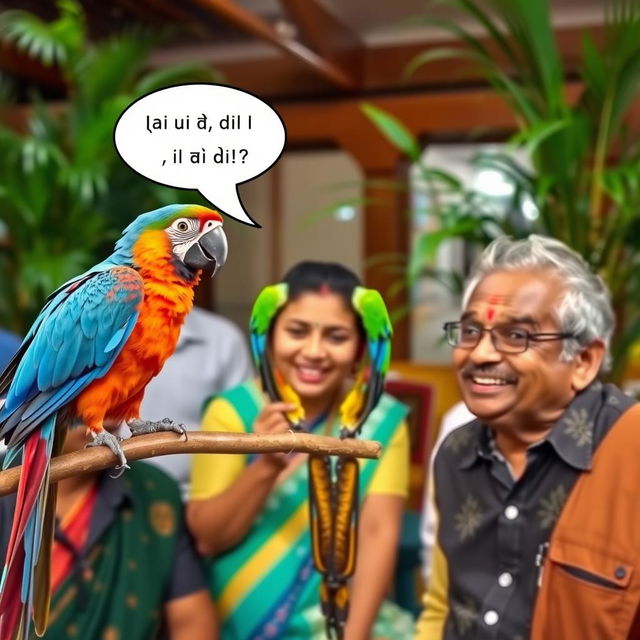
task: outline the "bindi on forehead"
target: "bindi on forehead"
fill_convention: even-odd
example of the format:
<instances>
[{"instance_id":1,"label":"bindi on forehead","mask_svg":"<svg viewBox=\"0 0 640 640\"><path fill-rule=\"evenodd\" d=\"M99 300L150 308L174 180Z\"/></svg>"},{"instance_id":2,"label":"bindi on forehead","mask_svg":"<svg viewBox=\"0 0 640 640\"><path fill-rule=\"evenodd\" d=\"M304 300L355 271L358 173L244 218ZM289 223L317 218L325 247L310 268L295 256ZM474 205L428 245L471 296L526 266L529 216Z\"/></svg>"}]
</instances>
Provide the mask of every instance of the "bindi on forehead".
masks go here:
<instances>
[{"instance_id":1,"label":"bindi on forehead","mask_svg":"<svg viewBox=\"0 0 640 640\"><path fill-rule=\"evenodd\" d=\"M492 321L496 315L498 306L503 306L507 305L511 302L512 296L502 294L490 293L480 293L479 297L481 301L485 302L487 306L485 310L485 321Z\"/></svg>"}]
</instances>

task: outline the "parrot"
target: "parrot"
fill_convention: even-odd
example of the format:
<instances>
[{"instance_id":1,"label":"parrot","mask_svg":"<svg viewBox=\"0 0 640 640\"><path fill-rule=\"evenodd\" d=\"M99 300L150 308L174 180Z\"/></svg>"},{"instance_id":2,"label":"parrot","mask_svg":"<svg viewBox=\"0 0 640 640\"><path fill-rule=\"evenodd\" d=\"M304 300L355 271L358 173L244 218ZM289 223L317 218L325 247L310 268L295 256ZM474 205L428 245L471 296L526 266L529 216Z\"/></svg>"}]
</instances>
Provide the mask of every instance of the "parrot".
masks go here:
<instances>
[{"instance_id":1,"label":"parrot","mask_svg":"<svg viewBox=\"0 0 640 640\"><path fill-rule=\"evenodd\" d=\"M50 598L50 557L55 518L55 488L48 482L50 459L61 451L67 429L83 424L94 440L87 446L106 445L115 455L123 472L127 462L118 438L104 429L104 424L128 423L133 435L163 430L185 433L185 427L166 418L157 422L145 421L138 414L146 385L160 370L175 348L182 323L193 304L194 289L204 272L214 274L226 262L228 247L219 212L199 205L170 205L139 215L123 232L109 258L65 283L49 296L17 352L0 377L0 437L8 445L4 468L21 455L22 466L11 533L0 583L0 639L27 639L32 619L37 636L43 635L47 627Z\"/></svg>"},{"instance_id":2,"label":"parrot","mask_svg":"<svg viewBox=\"0 0 640 640\"><path fill-rule=\"evenodd\" d=\"M288 300L288 286L285 282L264 287L254 302L250 319L250 344L255 366L259 373L263 387L270 399L275 402L283 401L296 405L296 409L285 414L293 430L301 430L303 426L305 415L300 399L294 389L287 383L279 372L272 370L268 355L268 333L276 315Z\"/></svg>"},{"instance_id":3,"label":"parrot","mask_svg":"<svg viewBox=\"0 0 640 640\"><path fill-rule=\"evenodd\" d=\"M353 457L340 457L333 466L330 457L320 454L311 454L308 461L309 495L309 512L314 566L322 577L320 592L321 608L326 620L327 637L342 640L347 619L350 599L348 581L355 571L357 551L359 462ZM392 326L384 300L377 290L356 286L351 297L351 304L362 321L368 348L368 366L362 365L351 389L346 395L339 408L341 438L354 438L360 434L362 426L382 395L385 377L390 365Z\"/></svg>"},{"instance_id":4,"label":"parrot","mask_svg":"<svg viewBox=\"0 0 640 640\"><path fill-rule=\"evenodd\" d=\"M391 350L392 324L384 301L380 293L374 289L356 286L352 294L351 303L361 319L366 334L369 358L369 373L366 385L366 394L363 390L364 383L363 376L359 375L352 390L347 396L341 407L341 437L352 437L359 434L363 423L376 405L383 391L385 377L390 366ZM360 410L356 408L360 403Z\"/></svg>"}]
</instances>

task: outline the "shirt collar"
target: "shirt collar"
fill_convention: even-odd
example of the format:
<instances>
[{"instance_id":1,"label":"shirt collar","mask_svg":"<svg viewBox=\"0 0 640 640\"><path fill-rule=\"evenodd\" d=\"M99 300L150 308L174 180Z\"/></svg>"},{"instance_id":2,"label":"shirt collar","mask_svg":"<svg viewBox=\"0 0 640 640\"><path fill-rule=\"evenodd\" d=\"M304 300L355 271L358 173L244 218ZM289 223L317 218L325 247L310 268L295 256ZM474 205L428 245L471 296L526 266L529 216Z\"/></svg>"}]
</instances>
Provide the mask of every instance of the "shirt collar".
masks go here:
<instances>
[{"instance_id":1,"label":"shirt collar","mask_svg":"<svg viewBox=\"0 0 640 640\"><path fill-rule=\"evenodd\" d=\"M475 419L470 423L458 429L467 429L469 435L463 438L469 442L465 445L463 441L464 448L461 452L460 461L458 466L462 469L468 469L481 458L484 458L490 454L489 437L489 430L479 419Z\"/></svg>"},{"instance_id":2,"label":"shirt collar","mask_svg":"<svg viewBox=\"0 0 640 640\"><path fill-rule=\"evenodd\" d=\"M121 508L132 507L135 501L130 482L126 477L126 472L118 477L112 477L119 471L112 469L104 470L99 479L99 488L93 513L88 537L84 549L89 549L93 547L115 519L117 513Z\"/></svg>"},{"instance_id":3,"label":"shirt collar","mask_svg":"<svg viewBox=\"0 0 640 640\"><path fill-rule=\"evenodd\" d=\"M123 471L112 468L104 471L100 479L100 492L105 501L115 509L125 503L134 501L134 498L130 482L126 477L126 469L122 475L115 476Z\"/></svg>"},{"instance_id":4,"label":"shirt collar","mask_svg":"<svg viewBox=\"0 0 640 640\"><path fill-rule=\"evenodd\" d=\"M610 391L597 381L575 396L543 442L549 442L558 456L568 464L580 470L590 470L592 461L594 436L596 422L597 410L603 400L601 396L604 389L605 394ZM459 469L468 469L481 458L486 459L494 454L491 447L490 429L477 419L461 429L469 429L472 434L460 456ZM530 448L540 446L542 442L534 443Z\"/></svg>"}]
</instances>

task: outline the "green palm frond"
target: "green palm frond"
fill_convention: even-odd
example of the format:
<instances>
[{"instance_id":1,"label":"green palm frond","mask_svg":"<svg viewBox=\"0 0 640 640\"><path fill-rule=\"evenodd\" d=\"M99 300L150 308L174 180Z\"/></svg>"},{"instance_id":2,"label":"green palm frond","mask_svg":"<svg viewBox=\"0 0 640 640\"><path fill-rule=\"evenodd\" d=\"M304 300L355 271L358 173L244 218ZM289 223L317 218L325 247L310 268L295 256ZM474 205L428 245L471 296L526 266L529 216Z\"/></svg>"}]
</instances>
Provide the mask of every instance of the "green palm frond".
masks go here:
<instances>
[{"instance_id":1,"label":"green palm frond","mask_svg":"<svg viewBox=\"0 0 640 640\"><path fill-rule=\"evenodd\" d=\"M111 249L121 229L138 213L176 200L175 191L161 188L138 175L119 159L113 145L113 127L124 109L144 91L166 83L214 80L215 72L206 65L185 65L148 72L149 58L154 46L162 40L162 35L142 30L130 29L105 41L88 43L84 13L77 0L58 0L59 17L49 23L23 10L0 12L0 39L44 63L59 65L68 95L68 103L61 108L48 105L36 95L32 95L26 133L17 133L0 124L0 226L4 243L0 245L0 323L22 334L26 331L50 291L66 280L104 257Z\"/></svg>"},{"instance_id":2,"label":"green palm frond","mask_svg":"<svg viewBox=\"0 0 640 640\"><path fill-rule=\"evenodd\" d=\"M13 44L17 49L49 66L56 64L62 67L74 59L85 43L86 31L84 16L81 6L74 0L58 0L57 4L60 14L58 18L51 22L44 21L37 16L26 11L18 10L11 10L3 12L0 16L0 39L7 43Z\"/></svg>"},{"instance_id":3,"label":"green palm frond","mask_svg":"<svg viewBox=\"0 0 640 640\"><path fill-rule=\"evenodd\" d=\"M443 47L430 47L409 65L408 72L437 60L450 59L473 65L491 87L509 104L518 126L508 145L526 152L532 166L525 167L505 153L491 154L475 161L497 170L514 184L514 192L505 214L492 211L492 205L472 188L451 181L446 187L429 166L425 167L411 133L402 124L380 113L365 112L381 133L417 165L420 173L432 171L422 182L429 199L429 212L440 227L426 231L415 245L409 268L412 275L432 268L436 250L445 242L458 237L470 246L483 244L499 232L519 237L534 231L557 237L573 247L605 278L623 320L615 344L616 374L621 372L630 343L640 338L636 317L640 317L640 218L640 149L637 132L627 131L626 118L640 91L640 4L635 0L607 0L604 18L604 39L599 43L584 33L579 73L583 83L582 94L575 103L569 103L564 84L566 73L555 41L548 0L440 0L436 3L458 12L454 17L442 19L427 9L424 22L445 30L456 41ZM522 201L534 204L538 217L528 222L517 215Z\"/></svg>"},{"instance_id":4,"label":"green palm frond","mask_svg":"<svg viewBox=\"0 0 640 640\"><path fill-rule=\"evenodd\" d=\"M125 33L121 33L93 46L74 66L72 76L78 96L77 101L79 106L89 112L96 106L118 94L132 94L136 79L140 77L141 73L148 62L148 58L160 37L147 29L135 28Z\"/></svg>"}]
</instances>

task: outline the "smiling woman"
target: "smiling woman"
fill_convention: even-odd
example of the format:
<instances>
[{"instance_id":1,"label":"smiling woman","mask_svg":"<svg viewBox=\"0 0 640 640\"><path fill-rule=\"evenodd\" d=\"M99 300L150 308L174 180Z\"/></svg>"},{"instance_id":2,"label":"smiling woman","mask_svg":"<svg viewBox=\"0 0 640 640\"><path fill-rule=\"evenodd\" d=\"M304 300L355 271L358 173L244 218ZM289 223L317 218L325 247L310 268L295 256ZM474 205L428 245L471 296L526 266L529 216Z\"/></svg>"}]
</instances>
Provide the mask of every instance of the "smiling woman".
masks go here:
<instances>
[{"instance_id":1,"label":"smiling woman","mask_svg":"<svg viewBox=\"0 0 640 640\"><path fill-rule=\"evenodd\" d=\"M192 477L192 499L188 508L188 522L202 552L215 557L210 568L211 587L221 613L223 634L237 639L326 637L319 602L320 575L313 570L308 514L306 455L264 454L256 457L196 455ZM204 410L204 429L262 433L287 432L299 420L304 430L331 435L339 435L338 408L351 387L365 348L364 328L350 300L360 282L352 272L337 264L303 262L292 268L283 279L289 294L281 298L279 284L270 289L279 308L266 331L268 355L275 374L302 406L290 403L288 394L279 402L269 402L258 383L244 384L213 399ZM408 479L408 441L405 421L406 407L385 394L363 425L363 436L383 442L385 452L380 460L360 464L360 519L357 564L352 587L352 600L345 635L350 639L411 637L412 617L384 600L392 576Z\"/></svg>"}]
</instances>

